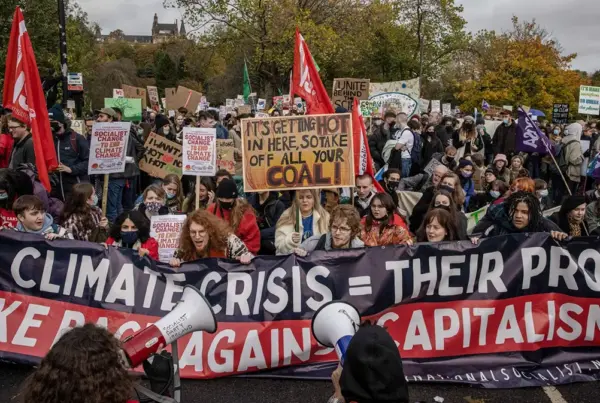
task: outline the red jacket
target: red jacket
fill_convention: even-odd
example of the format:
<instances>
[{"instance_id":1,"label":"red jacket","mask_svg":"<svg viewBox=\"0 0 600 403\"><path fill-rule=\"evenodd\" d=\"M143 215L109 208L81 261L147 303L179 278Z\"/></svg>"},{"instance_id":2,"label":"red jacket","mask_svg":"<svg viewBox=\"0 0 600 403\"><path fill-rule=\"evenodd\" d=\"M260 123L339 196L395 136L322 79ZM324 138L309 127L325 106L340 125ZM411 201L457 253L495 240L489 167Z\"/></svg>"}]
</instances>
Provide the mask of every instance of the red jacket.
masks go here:
<instances>
[{"instance_id":1,"label":"red jacket","mask_svg":"<svg viewBox=\"0 0 600 403\"><path fill-rule=\"evenodd\" d=\"M260 249L261 239L260 234L260 230L258 226L256 216L250 207L246 211L235 233L235 235L243 241L250 252L256 255ZM230 217L231 211L217 208L216 204L211 204L207 209L210 213L214 214L218 217L223 219L230 224Z\"/></svg>"},{"instance_id":2,"label":"red jacket","mask_svg":"<svg viewBox=\"0 0 600 403\"><path fill-rule=\"evenodd\" d=\"M6 227L15 228L17 225L18 221L14 211L1 208L0 209L0 228Z\"/></svg>"},{"instance_id":3,"label":"red jacket","mask_svg":"<svg viewBox=\"0 0 600 403\"><path fill-rule=\"evenodd\" d=\"M14 140L10 134L0 133L0 168L8 168L12 151Z\"/></svg>"},{"instance_id":4,"label":"red jacket","mask_svg":"<svg viewBox=\"0 0 600 403\"><path fill-rule=\"evenodd\" d=\"M141 243L140 248L145 249L149 251L149 255L152 259L157 260L159 260L159 253L158 251L159 247L158 243L154 238L150 237L146 242ZM116 242L115 241L112 237L109 237L106 242L107 245L112 245Z\"/></svg>"}]
</instances>

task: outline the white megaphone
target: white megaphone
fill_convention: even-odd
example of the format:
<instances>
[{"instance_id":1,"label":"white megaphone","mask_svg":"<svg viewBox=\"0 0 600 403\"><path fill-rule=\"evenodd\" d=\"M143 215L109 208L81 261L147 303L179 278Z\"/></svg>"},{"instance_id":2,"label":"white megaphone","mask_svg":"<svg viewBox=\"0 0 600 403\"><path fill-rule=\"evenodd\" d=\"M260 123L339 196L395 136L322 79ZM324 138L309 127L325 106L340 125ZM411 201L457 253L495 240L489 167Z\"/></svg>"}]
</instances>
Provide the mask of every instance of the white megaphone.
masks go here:
<instances>
[{"instance_id":1,"label":"white megaphone","mask_svg":"<svg viewBox=\"0 0 600 403\"><path fill-rule=\"evenodd\" d=\"M322 345L328 347L334 347L340 361L343 365L345 355L350 341L358 329L361 318L359 312L355 307L348 303L340 301L332 301L320 307L313 317L311 327L314 338Z\"/></svg>"},{"instance_id":2,"label":"white megaphone","mask_svg":"<svg viewBox=\"0 0 600 403\"><path fill-rule=\"evenodd\" d=\"M136 367L153 354L185 335L197 331L205 331L213 334L217 328L217 321L212 307L203 295L194 286L186 285L184 289L182 297L173 310L153 324L129 337L124 341L122 349L131 368Z\"/></svg>"}]
</instances>

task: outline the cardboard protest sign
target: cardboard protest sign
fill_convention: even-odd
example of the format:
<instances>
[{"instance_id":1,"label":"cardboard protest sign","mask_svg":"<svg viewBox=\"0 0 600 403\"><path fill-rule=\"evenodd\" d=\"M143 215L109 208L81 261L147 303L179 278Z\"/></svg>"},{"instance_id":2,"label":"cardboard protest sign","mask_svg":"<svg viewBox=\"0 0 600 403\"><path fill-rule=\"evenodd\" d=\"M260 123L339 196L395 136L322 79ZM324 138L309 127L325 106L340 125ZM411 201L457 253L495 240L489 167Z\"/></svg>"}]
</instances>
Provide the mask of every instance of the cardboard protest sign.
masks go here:
<instances>
[{"instance_id":1,"label":"cardboard protest sign","mask_svg":"<svg viewBox=\"0 0 600 403\"><path fill-rule=\"evenodd\" d=\"M235 156L235 145L233 140L227 139L217 139L216 147L217 155L216 159L217 169L224 169L234 175L236 171L235 162L234 154Z\"/></svg>"},{"instance_id":2,"label":"cardboard protest sign","mask_svg":"<svg viewBox=\"0 0 600 403\"><path fill-rule=\"evenodd\" d=\"M113 89L113 98L124 98L125 96L124 91L121 89Z\"/></svg>"},{"instance_id":3,"label":"cardboard protest sign","mask_svg":"<svg viewBox=\"0 0 600 403\"><path fill-rule=\"evenodd\" d=\"M451 105L450 103L444 103L442 106L442 112L443 116L449 116L452 114L452 110Z\"/></svg>"},{"instance_id":4,"label":"cardboard protest sign","mask_svg":"<svg viewBox=\"0 0 600 403\"><path fill-rule=\"evenodd\" d=\"M151 107L156 111L160 109L160 100L158 90L159 89L155 86L147 86L148 97L149 97Z\"/></svg>"},{"instance_id":5,"label":"cardboard protest sign","mask_svg":"<svg viewBox=\"0 0 600 403\"><path fill-rule=\"evenodd\" d=\"M441 113L441 104L440 100L432 100L431 103L431 112L436 112Z\"/></svg>"},{"instance_id":6,"label":"cardboard protest sign","mask_svg":"<svg viewBox=\"0 0 600 403\"><path fill-rule=\"evenodd\" d=\"M183 131L183 174L195 176L214 176L216 173L216 129L212 128L205 128L185 127Z\"/></svg>"},{"instance_id":7,"label":"cardboard protest sign","mask_svg":"<svg viewBox=\"0 0 600 403\"><path fill-rule=\"evenodd\" d=\"M251 113L251 106L249 105L242 105L237 107L238 115L249 114Z\"/></svg>"},{"instance_id":8,"label":"cardboard protest sign","mask_svg":"<svg viewBox=\"0 0 600 403\"><path fill-rule=\"evenodd\" d=\"M600 115L600 87L588 86L581 85L580 88L579 104L578 109L578 113L582 114L593 115Z\"/></svg>"},{"instance_id":9,"label":"cardboard protest sign","mask_svg":"<svg viewBox=\"0 0 600 403\"><path fill-rule=\"evenodd\" d=\"M369 97L369 91L370 79L339 78L335 78L333 83L332 98L333 107L342 107L349 111L352 109L353 101L355 97L361 100L367 100Z\"/></svg>"},{"instance_id":10,"label":"cardboard protest sign","mask_svg":"<svg viewBox=\"0 0 600 403\"><path fill-rule=\"evenodd\" d=\"M125 169L127 149L131 124L130 122L95 122L92 129L88 167L88 175L99 174L123 173Z\"/></svg>"},{"instance_id":11,"label":"cardboard protest sign","mask_svg":"<svg viewBox=\"0 0 600 403\"><path fill-rule=\"evenodd\" d=\"M179 86L174 96L172 96L170 100L167 95L167 100L168 108L176 110L181 107L185 107L190 111L195 111L199 105L202 95L201 93L182 86Z\"/></svg>"},{"instance_id":12,"label":"cardboard protest sign","mask_svg":"<svg viewBox=\"0 0 600 403\"><path fill-rule=\"evenodd\" d=\"M243 144L243 160L244 188L245 192L296 189L354 187L352 127L351 114L332 114L330 115L316 115L244 119L241 124Z\"/></svg>"},{"instance_id":13,"label":"cardboard protest sign","mask_svg":"<svg viewBox=\"0 0 600 403\"><path fill-rule=\"evenodd\" d=\"M73 120L71 123L71 129L72 129L79 134L85 136L85 131L84 129L85 125L83 120Z\"/></svg>"},{"instance_id":14,"label":"cardboard protest sign","mask_svg":"<svg viewBox=\"0 0 600 403\"><path fill-rule=\"evenodd\" d=\"M169 141L164 137L152 132L149 135L145 143L146 150L142 159L139 164L139 168L153 177L161 179L170 174L182 175L182 156L181 145L175 142Z\"/></svg>"},{"instance_id":15,"label":"cardboard protest sign","mask_svg":"<svg viewBox=\"0 0 600 403\"><path fill-rule=\"evenodd\" d=\"M159 248L159 262L168 263L179 247L179 240L182 229L187 216L185 215L164 215L160 216L155 216L151 217L150 235L158 242Z\"/></svg>"},{"instance_id":16,"label":"cardboard protest sign","mask_svg":"<svg viewBox=\"0 0 600 403\"><path fill-rule=\"evenodd\" d=\"M568 123L569 113L569 104L561 104L555 103L553 106L552 119L552 123L555 124L566 124Z\"/></svg>"},{"instance_id":17,"label":"cardboard protest sign","mask_svg":"<svg viewBox=\"0 0 600 403\"><path fill-rule=\"evenodd\" d=\"M165 109L177 109L172 106L174 104L175 100L175 96L177 89L175 88L165 88L165 94L166 104L164 105Z\"/></svg>"},{"instance_id":18,"label":"cardboard protest sign","mask_svg":"<svg viewBox=\"0 0 600 403\"><path fill-rule=\"evenodd\" d=\"M122 85L123 93L124 91L125 98L140 99L141 99L142 108L145 109L147 105L146 98L147 100L147 94L146 89L127 85Z\"/></svg>"},{"instance_id":19,"label":"cardboard protest sign","mask_svg":"<svg viewBox=\"0 0 600 403\"><path fill-rule=\"evenodd\" d=\"M123 113L122 120L127 122L136 121L141 121L142 117L142 106L141 99L117 98L105 98L104 103L104 107L115 108L119 108Z\"/></svg>"}]
</instances>

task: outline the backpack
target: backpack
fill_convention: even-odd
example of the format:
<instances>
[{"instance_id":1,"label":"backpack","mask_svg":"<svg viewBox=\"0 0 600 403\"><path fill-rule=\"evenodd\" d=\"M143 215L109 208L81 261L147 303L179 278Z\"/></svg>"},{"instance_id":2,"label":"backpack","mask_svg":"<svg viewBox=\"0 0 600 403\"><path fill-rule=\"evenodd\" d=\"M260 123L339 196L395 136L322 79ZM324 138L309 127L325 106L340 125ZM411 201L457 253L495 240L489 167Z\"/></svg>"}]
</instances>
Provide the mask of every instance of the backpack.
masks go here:
<instances>
[{"instance_id":1,"label":"backpack","mask_svg":"<svg viewBox=\"0 0 600 403\"><path fill-rule=\"evenodd\" d=\"M566 153L567 149L570 144L578 142L578 140L571 140L562 146L557 159L557 164L561 172L565 173L570 165L566 158Z\"/></svg>"},{"instance_id":2,"label":"backpack","mask_svg":"<svg viewBox=\"0 0 600 403\"><path fill-rule=\"evenodd\" d=\"M422 135L416 134L413 132L414 143L410 153L413 164L421 165L422 159L423 140L421 136Z\"/></svg>"}]
</instances>

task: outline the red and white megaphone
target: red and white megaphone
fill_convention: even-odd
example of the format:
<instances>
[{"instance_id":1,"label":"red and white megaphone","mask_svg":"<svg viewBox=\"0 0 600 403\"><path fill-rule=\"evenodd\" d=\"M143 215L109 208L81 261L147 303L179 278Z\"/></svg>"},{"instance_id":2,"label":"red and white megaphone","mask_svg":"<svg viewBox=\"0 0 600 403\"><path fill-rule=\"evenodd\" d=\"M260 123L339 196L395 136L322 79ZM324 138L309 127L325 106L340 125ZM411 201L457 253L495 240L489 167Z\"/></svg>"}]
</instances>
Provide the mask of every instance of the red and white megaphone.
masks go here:
<instances>
[{"instance_id":1,"label":"red and white megaphone","mask_svg":"<svg viewBox=\"0 0 600 403\"><path fill-rule=\"evenodd\" d=\"M211 306L204 296L194 286L186 285L181 299L172 311L153 324L129 337L124 341L122 349L125 354L130 367L135 368L153 354L185 335L197 331L205 331L213 334L217 328L217 321Z\"/></svg>"},{"instance_id":2,"label":"red and white megaphone","mask_svg":"<svg viewBox=\"0 0 600 403\"><path fill-rule=\"evenodd\" d=\"M317 341L322 345L328 347L334 347L342 366L343 364L345 355L350 341L358 329L361 318L359 312L355 307L348 303L340 301L332 301L320 307L313 317L311 325L312 334Z\"/></svg>"}]
</instances>

